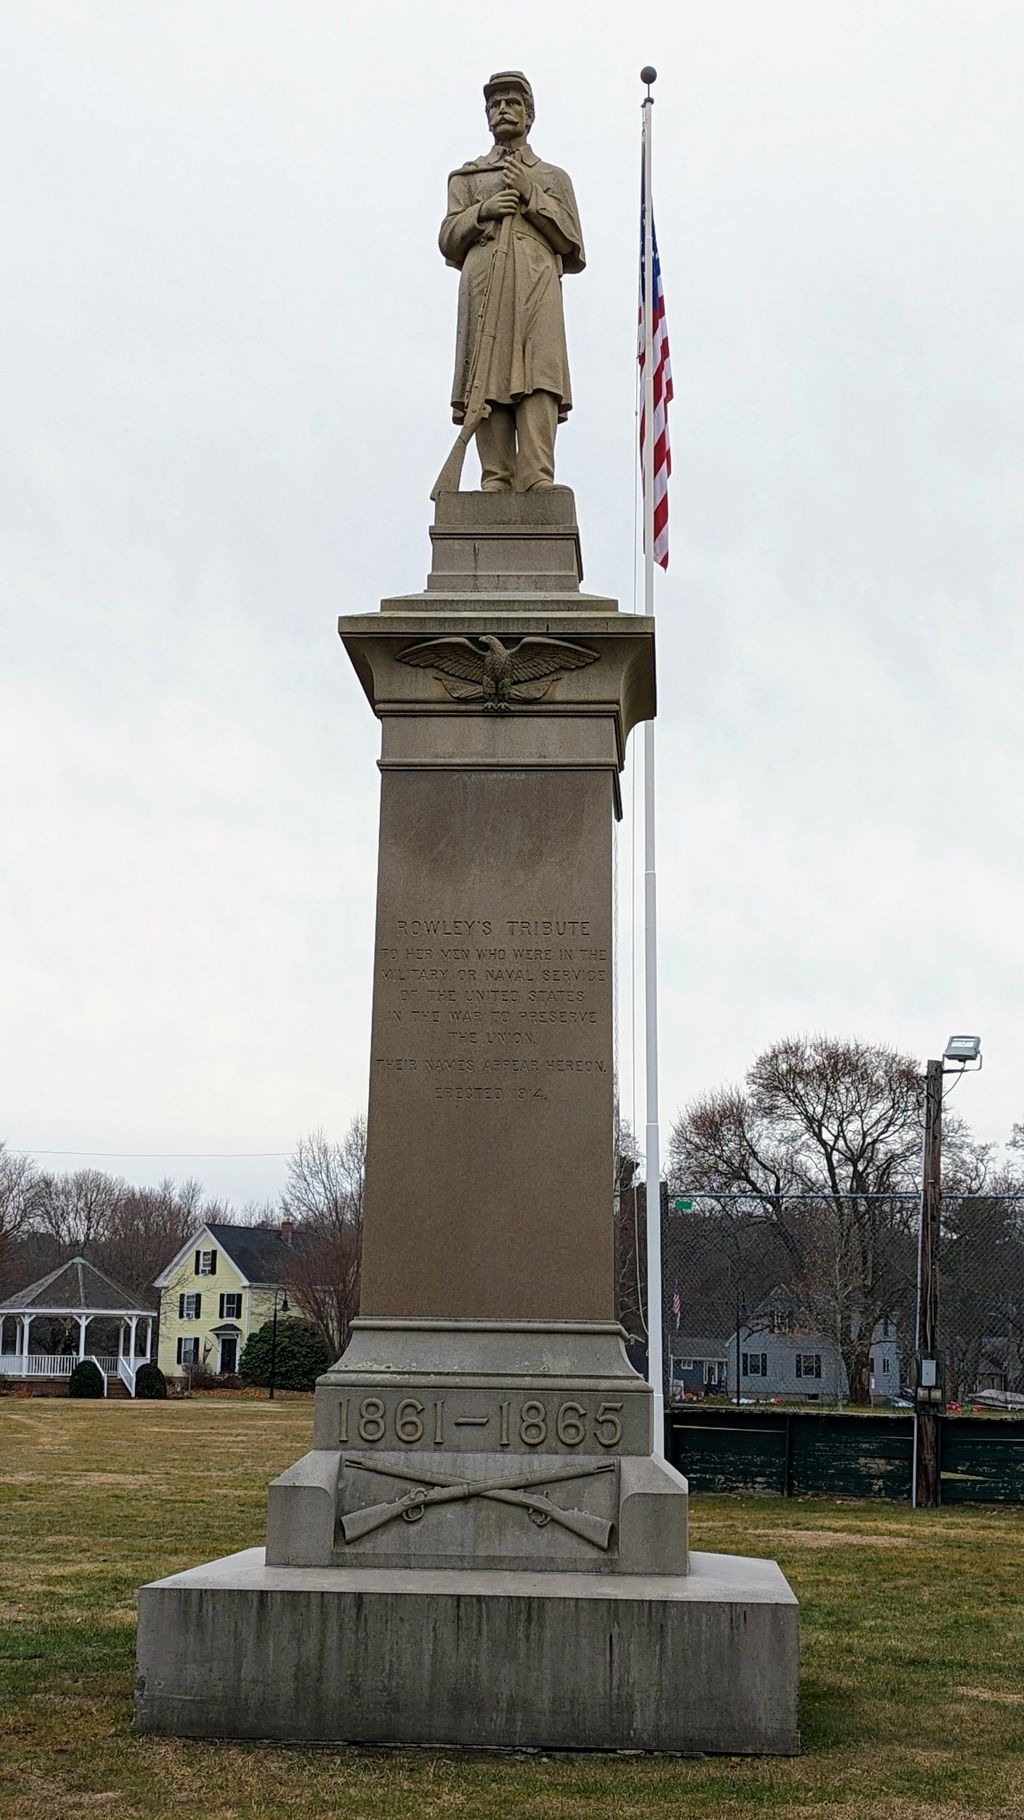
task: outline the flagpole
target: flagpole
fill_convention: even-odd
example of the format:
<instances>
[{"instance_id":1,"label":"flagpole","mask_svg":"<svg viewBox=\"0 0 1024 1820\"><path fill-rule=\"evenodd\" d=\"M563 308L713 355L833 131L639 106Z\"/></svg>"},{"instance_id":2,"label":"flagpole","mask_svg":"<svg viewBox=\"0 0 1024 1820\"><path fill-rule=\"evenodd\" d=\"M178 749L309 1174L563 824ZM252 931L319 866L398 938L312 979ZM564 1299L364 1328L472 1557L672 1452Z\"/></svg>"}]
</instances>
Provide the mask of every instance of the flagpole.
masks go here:
<instances>
[{"instance_id":1,"label":"flagpole","mask_svg":"<svg viewBox=\"0 0 1024 1820\"><path fill-rule=\"evenodd\" d=\"M646 1089L646 1144L645 1148L647 1281L648 1380L653 1390L653 1452L664 1456L663 1292L662 1287L657 988L657 899L655 797L655 730L653 718L644 722L645 1085ZM654 613L654 449L655 445L653 337L652 85L658 73L649 65L640 72L647 91L642 105L644 324L644 608L648 617Z\"/></svg>"}]
</instances>

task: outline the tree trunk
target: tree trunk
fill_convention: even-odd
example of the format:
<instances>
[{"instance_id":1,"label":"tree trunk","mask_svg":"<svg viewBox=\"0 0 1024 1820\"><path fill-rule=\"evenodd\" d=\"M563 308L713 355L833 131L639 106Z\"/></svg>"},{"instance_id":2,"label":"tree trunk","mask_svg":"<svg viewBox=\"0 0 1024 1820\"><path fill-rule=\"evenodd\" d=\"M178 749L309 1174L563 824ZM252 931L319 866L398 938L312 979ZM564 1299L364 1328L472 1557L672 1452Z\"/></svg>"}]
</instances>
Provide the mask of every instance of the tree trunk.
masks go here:
<instances>
[{"instance_id":1,"label":"tree trunk","mask_svg":"<svg viewBox=\"0 0 1024 1820\"><path fill-rule=\"evenodd\" d=\"M847 1362L849 1385L849 1400L851 1404L871 1406L871 1360L869 1347L857 1347Z\"/></svg>"}]
</instances>

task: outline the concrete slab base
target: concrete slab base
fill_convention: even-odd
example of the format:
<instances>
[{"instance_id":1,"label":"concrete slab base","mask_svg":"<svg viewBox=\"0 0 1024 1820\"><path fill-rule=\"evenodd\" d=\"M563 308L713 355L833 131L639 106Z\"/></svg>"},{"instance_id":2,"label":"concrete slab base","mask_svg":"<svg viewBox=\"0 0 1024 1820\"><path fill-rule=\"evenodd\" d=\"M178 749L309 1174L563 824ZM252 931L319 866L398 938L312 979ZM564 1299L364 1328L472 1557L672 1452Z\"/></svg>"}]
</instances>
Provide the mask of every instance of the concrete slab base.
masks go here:
<instances>
[{"instance_id":1,"label":"concrete slab base","mask_svg":"<svg viewBox=\"0 0 1024 1820\"><path fill-rule=\"evenodd\" d=\"M625 1749L670 1753L791 1754L798 1751L798 1603L777 1565L770 1561L692 1552L687 1576L268 1567L261 1549L251 1549L145 1586L140 1592L136 1728L142 1732L184 1736L490 1748Z\"/></svg>"}]
</instances>

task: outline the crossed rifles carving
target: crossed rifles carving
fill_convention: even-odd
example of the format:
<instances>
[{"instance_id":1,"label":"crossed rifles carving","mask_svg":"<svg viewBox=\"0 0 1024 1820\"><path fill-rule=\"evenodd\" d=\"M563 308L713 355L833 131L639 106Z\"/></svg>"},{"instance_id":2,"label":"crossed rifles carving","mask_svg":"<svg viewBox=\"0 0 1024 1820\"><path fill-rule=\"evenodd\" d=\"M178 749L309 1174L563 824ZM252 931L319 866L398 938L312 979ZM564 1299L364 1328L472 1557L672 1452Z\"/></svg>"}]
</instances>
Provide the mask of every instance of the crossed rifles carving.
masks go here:
<instances>
[{"instance_id":1,"label":"crossed rifles carving","mask_svg":"<svg viewBox=\"0 0 1024 1820\"><path fill-rule=\"evenodd\" d=\"M520 1474L496 1481L466 1480L388 1465L357 1456L344 1456L344 1465L411 1483L410 1490L396 1499L343 1515L340 1520L346 1543L355 1541L400 1517L409 1524L420 1520L427 1508L480 1497L526 1509L531 1521L540 1528L553 1522L599 1548L608 1548L612 1522L578 1509L559 1507L544 1496L537 1488L557 1483L615 1471L615 1461L608 1460L589 1465L564 1466L541 1474Z\"/></svg>"}]
</instances>

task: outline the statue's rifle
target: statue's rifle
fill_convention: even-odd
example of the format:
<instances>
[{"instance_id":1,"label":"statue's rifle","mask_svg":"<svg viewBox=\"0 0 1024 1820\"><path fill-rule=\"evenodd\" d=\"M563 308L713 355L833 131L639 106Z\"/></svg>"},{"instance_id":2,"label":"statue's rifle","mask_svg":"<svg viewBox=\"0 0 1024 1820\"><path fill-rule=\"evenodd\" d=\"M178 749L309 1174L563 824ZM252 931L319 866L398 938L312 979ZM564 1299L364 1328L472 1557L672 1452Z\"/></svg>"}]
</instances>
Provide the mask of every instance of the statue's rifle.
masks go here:
<instances>
[{"instance_id":1,"label":"statue's rifle","mask_svg":"<svg viewBox=\"0 0 1024 1820\"><path fill-rule=\"evenodd\" d=\"M492 412L486 396L492 353L496 339L506 265L514 215L510 214L503 217L490 262L485 293L478 321L478 329L471 367L465 415L457 437L431 492L431 499L436 502L441 494L459 491L466 449L480 425Z\"/></svg>"},{"instance_id":2,"label":"statue's rifle","mask_svg":"<svg viewBox=\"0 0 1024 1820\"><path fill-rule=\"evenodd\" d=\"M411 1482L413 1488L399 1498L343 1515L340 1522L346 1542L355 1541L401 1516L410 1522L418 1521L426 1508L480 1497L525 1508L539 1526L552 1521L595 1546L606 1549L611 1535L611 1522L587 1512L559 1507L532 1488L613 1471L614 1461L601 1461L588 1466L570 1466L540 1475L522 1474L496 1481L463 1480L345 1456L344 1465Z\"/></svg>"}]
</instances>

